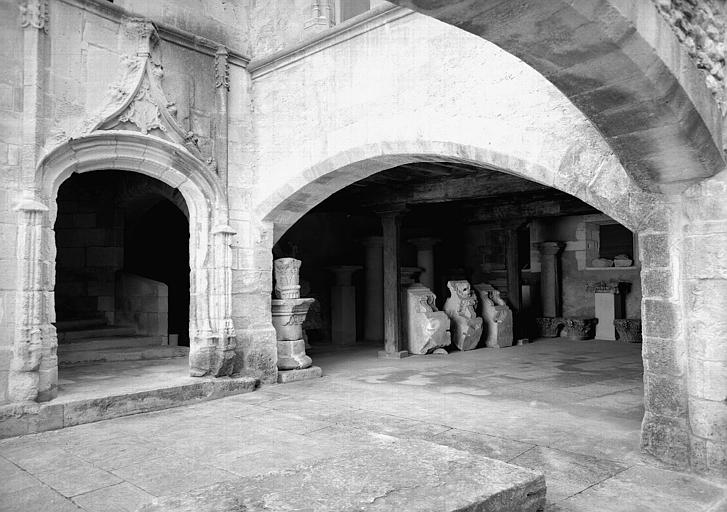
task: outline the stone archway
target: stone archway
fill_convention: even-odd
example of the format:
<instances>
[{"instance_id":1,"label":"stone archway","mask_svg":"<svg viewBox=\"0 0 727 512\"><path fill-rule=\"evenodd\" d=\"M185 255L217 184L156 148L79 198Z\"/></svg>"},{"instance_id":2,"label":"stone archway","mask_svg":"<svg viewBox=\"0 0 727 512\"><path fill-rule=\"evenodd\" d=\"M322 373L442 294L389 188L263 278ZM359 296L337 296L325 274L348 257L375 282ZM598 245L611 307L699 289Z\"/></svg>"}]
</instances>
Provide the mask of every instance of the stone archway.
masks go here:
<instances>
[{"instance_id":1,"label":"stone archway","mask_svg":"<svg viewBox=\"0 0 727 512\"><path fill-rule=\"evenodd\" d=\"M274 240L278 240L286 230L314 206L342 188L383 170L413 162L440 161L466 163L515 175L568 193L600 210L635 232L643 230L654 216L663 214L662 208L668 209L670 203L665 196L644 191L628 175L614 154L604 146L593 147L580 143L573 144L565 153L557 169L536 163L493 149L446 141L404 140L365 144L345 150L300 171L288 179L287 183L260 200L255 208L262 221L273 223Z\"/></svg>"},{"instance_id":2,"label":"stone archway","mask_svg":"<svg viewBox=\"0 0 727 512\"><path fill-rule=\"evenodd\" d=\"M57 212L55 200L60 184L72 174L109 169L138 172L159 180L180 192L187 207L190 223L190 372L192 376L214 375L229 375L233 370L236 341L231 319L230 243L233 231L227 224L226 196L220 184L203 163L179 144L134 131L98 131L62 144L46 155L38 164L33 187L16 207L19 214L19 275L22 286L18 297L19 325L16 331L9 383L9 393L13 401L50 400L57 394L57 368L54 296L55 244L53 226Z\"/></svg>"},{"instance_id":3,"label":"stone archway","mask_svg":"<svg viewBox=\"0 0 727 512\"><path fill-rule=\"evenodd\" d=\"M262 221L273 230L275 240L315 205L349 184L386 169L413 162L434 161L462 162L508 173L549 186L570 194L603 212L638 234L642 265L641 274L643 293L641 306L644 329L643 357L645 393L641 443L643 450L671 463L686 467L697 454L691 454L689 420L687 414L688 379L684 355L688 345L682 326L682 298L675 292L682 278L681 261L670 249L682 243L679 228L681 211L680 198L645 191L630 178L616 156L604 145L575 142L563 154L556 168L535 163L487 148L452 142L413 140L362 144L333 155L305 169L301 169L284 185L258 202L256 211Z\"/></svg>"}]
</instances>

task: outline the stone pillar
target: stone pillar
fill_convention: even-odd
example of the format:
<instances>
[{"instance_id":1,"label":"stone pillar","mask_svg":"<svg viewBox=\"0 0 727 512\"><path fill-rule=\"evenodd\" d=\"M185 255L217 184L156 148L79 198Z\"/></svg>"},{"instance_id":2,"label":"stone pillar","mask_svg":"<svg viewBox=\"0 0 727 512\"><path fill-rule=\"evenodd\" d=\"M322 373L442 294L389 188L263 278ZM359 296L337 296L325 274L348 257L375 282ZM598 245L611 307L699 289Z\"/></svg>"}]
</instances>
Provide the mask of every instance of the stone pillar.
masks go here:
<instances>
[{"instance_id":1,"label":"stone pillar","mask_svg":"<svg viewBox=\"0 0 727 512\"><path fill-rule=\"evenodd\" d=\"M630 287L630 283L624 282L600 282L588 285L588 289L594 292L595 296L595 315L598 320L595 337L600 340L616 340L616 334L614 320L624 318L625 314L625 295Z\"/></svg>"},{"instance_id":2,"label":"stone pillar","mask_svg":"<svg viewBox=\"0 0 727 512\"><path fill-rule=\"evenodd\" d=\"M364 267L358 266L352 266L343 265L328 268L335 274L336 282L331 289L331 307L332 341L333 345L348 345L355 344L357 340L356 331L356 297L355 288L352 284L352 274Z\"/></svg>"},{"instance_id":3,"label":"stone pillar","mask_svg":"<svg viewBox=\"0 0 727 512\"><path fill-rule=\"evenodd\" d=\"M559 317L562 312L559 256L566 245L562 242L549 241L540 243L539 247L541 254L541 289L542 313L544 317Z\"/></svg>"},{"instance_id":4,"label":"stone pillar","mask_svg":"<svg viewBox=\"0 0 727 512\"><path fill-rule=\"evenodd\" d=\"M686 355L690 461L694 470L722 477L727 476L727 341L727 224L727 170L686 191L685 210L686 223L683 228L683 280L681 288L684 313L682 332L686 334ZM667 254L672 255L675 250L669 246Z\"/></svg>"},{"instance_id":5,"label":"stone pillar","mask_svg":"<svg viewBox=\"0 0 727 512\"><path fill-rule=\"evenodd\" d=\"M365 311L364 338L368 341L382 342L384 338L384 313L383 296L384 292L383 271L383 238L379 236L366 237L362 242L366 250L365 257L365 292L366 296Z\"/></svg>"},{"instance_id":6,"label":"stone pillar","mask_svg":"<svg viewBox=\"0 0 727 512\"><path fill-rule=\"evenodd\" d=\"M400 290L400 232L401 214L406 210L400 207L385 211L376 212L381 216L383 232L384 320L384 350L379 352L379 358L402 358L408 355L407 351L403 350Z\"/></svg>"},{"instance_id":7,"label":"stone pillar","mask_svg":"<svg viewBox=\"0 0 727 512\"><path fill-rule=\"evenodd\" d=\"M414 245L417 249L417 267L421 268L422 272L418 281L429 289L434 289L434 246L442 240L430 237L420 237L408 240L408 242Z\"/></svg>"}]
</instances>

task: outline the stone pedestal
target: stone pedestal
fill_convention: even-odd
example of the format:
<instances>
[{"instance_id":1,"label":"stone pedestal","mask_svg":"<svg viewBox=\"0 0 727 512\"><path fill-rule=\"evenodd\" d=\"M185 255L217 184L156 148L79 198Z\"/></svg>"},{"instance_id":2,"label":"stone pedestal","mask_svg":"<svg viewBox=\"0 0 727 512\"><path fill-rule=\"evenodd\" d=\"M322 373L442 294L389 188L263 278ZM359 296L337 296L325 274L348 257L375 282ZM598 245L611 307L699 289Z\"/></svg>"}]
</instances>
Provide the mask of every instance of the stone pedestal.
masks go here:
<instances>
[{"instance_id":1,"label":"stone pedestal","mask_svg":"<svg viewBox=\"0 0 727 512\"><path fill-rule=\"evenodd\" d=\"M614 319L614 325L616 332L617 339L622 342L631 343L642 343L642 326L641 319Z\"/></svg>"},{"instance_id":2,"label":"stone pedestal","mask_svg":"<svg viewBox=\"0 0 727 512\"><path fill-rule=\"evenodd\" d=\"M336 281L331 290L331 308L332 342L335 345L348 345L356 343L356 297L355 288L352 284L352 277L353 273L364 268L360 266L352 266L342 265L328 268L335 274Z\"/></svg>"},{"instance_id":3,"label":"stone pedestal","mask_svg":"<svg viewBox=\"0 0 727 512\"><path fill-rule=\"evenodd\" d=\"M419 282L431 290L434 288L434 246L442 240L430 237L418 237L407 241L417 248L417 267L422 269Z\"/></svg>"},{"instance_id":4,"label":"stone pedestal","mask_svg":"<svg viewBox=\"0 0 727 512\"><path fill-rule=\"evenodd\" d=\"M548 241L540 243L539 248L541 255L541 296L543 317L560 317L562 311L560 273L560 263L559 258L561 253L565 246L563 242Z\"/></svg>"},{"instance_id":5,"label":"stone pedestal","mask_svg":"<svg viewBox=\"0 0 727 512\"><path fill-rule=\"evenodd\" d=\"M408 351L413 354L427 354L437 349L450 345L451 341L449 329L450 325L450 318L443 312L437 310L435 303L436 297L430 289L421 284L412 284L405 290L406 300L406 306L405 310Z\"/></svg>"},{"instance_id":6,"label":"stone pedestal","mask_svg":"<svg viewBox=\"0 0 727 512\"><path fill-rule=\"evenodd\" d=\"M362 243L365 248L365 307L364 338L368 341L382 342L384 338L384 297L383 270L383 237L374 236L363 239Z\"/></svg>"},{"instance_id":7,"label":"stone pedestal","mask_svg":"<svg viewBox=\"0 0 727 512\"><path fill-rule=\"evenodd\" d=\"M597 339L608 340L616 340L616 334L614 323L614 319L620 319L625 317L625 295L630 288L630 283L626 282L610 281L602 281L587 284L587 289L594 292L595 312L598 322L595 335Z\"/></svg>"},{"instance_id":8,"label":"stone pedestal","mask_svg":"<svg viewBox=\"0 0 727 512\"><path fill-rule=\"evenodd\" d=\"M482 316L484 325L482 337L486 347L496 348L509 347L513 345L513 329L512 312L505 302L500 296L500 292L490 285L485 283L475 284L474 289L478 296L480 305L480 312Z\"/></svg>"},{"instance_id":9,"label":"stone pedestal","mask_svg":"<svg viewBox=\"0 0 727 512\"><path fill-rule=\"evenodd\" d=\"M275 329L277 341L277 366L280 371L297 371L309 368L312 364L311 358L306 355L302 326L308 311L315 298L300 298L300 287L298 281L298 274L301 262L292 258L283 258L274 261L275 281L275 286L274 290L276 298L271 300L272 322ZM287 377L278 375L278 382L290 381ZM304 375L315 376L315 372L308 372Z\"/></svg>"},{"instance_id":10,"label":"stone pedestal","mask_svg":"<svg viewBox=\"0 0 727 512\"><path fill-rule=\"evenodd\" d=\"M477 299L468 282L463 280L447 282L450 293L450 297L445 301L444 311L451 320L450 329L453 344L462 351L476 349L482 335L483 325L483 319L476 316L475 308L477 304Z\"/></svg>"}]
</instances>

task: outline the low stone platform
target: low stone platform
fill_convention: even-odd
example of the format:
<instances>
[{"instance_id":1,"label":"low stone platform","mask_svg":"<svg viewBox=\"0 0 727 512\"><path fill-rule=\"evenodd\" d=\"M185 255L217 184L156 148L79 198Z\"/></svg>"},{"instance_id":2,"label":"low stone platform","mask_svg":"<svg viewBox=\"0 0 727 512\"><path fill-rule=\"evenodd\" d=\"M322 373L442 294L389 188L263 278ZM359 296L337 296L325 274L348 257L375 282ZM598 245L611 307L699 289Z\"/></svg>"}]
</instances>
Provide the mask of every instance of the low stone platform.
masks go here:
<instances>
[{"instance_id":1,"label":"low stone platform","mask_svg":"<svg viewBox=\"0 0 727 512\"><path fill-rule=\"evenodd\" d=\"M0 438L40 432L141 413L166 409L253 391L260 385L259 379L247 376L228 378L196 378L188 376L187 359L170 359L155 361L133 361L79 365L61 369L59 381L60 387L58 397L46 403L27 402L0 406Z\"/></svg>"},{"instance_id":2,"label":"low stone platform","mask_svg":"<svg viewBox=\"0 0 727 512\"><path fill-rule=\"evenodd\" d=\"M541 474L506 463L422 440L392 440L387 435L380 442L309 464L302 464L283 471L226 481L175 496L162 497L141 508L139 512L216 512L286 510L314 510L318 512L350 510L363 511L451 511L474 510L485 512L535 512L544 509L546 492L545 479Z\"/></svg>"}]
</instances>

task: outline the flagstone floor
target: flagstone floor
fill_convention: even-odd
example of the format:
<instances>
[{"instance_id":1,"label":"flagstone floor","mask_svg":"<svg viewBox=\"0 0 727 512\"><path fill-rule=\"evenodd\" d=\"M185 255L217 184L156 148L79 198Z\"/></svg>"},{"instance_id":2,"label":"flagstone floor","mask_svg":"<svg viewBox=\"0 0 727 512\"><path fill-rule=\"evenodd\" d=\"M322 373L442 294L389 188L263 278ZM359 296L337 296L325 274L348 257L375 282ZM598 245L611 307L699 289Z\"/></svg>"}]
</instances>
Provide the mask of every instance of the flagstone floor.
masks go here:
<instances>
[{"instance_id":1,"label":"flagstone floor","mask_svg":"<svg viewBox=\"0 0 727 512\"><path fill-rule=\"evenodd\" d=\"M262 388L254 392L157 412L126 417L0 441L0 510L17 511L133 511L160 496L177 496L218 483L309 466L353 449L385 442L432 443L507 462L546 474L548 509L553 512L590 511L727 511L727 482L674 471L641 454L638 449L643 396L640 346L601 341L580 342L560 340L541 340L526 346L387 360L376 359L376 347L362 346L347 350L312 350L314 363L323 368L324 378Z\"/></svg>"}]
</instances>

